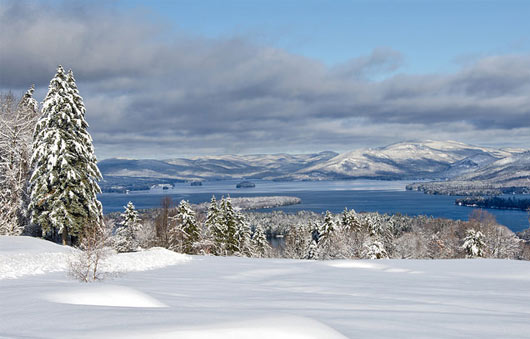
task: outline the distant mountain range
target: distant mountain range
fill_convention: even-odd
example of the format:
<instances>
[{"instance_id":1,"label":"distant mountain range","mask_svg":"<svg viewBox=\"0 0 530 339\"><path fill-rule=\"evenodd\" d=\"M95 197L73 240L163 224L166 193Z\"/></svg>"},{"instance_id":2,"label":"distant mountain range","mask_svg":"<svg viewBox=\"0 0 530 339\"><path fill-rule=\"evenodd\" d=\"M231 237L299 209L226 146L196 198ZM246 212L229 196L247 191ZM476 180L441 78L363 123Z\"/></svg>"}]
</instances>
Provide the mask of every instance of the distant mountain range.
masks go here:
<instances>
[{"instance_id":1,"label":"distant mountain range","mask_svg":"<svg viewBox=\"0 0 530 339\"><path fill-rule=\"evenodd\" d=\"M530 153L522 149L499 149L479 147L453 141L424 141L422 142L404 142L376 148L362 149L340 154L333 152L324 152L312 154L275 154L207 156L161 160L137 160L113 158L100 161L99 167L104 177L102 188L106 191L118 191L126 189L144 189L154 184L169 183L180 181L189 181L235 179L302 180L372 179L395 180L441 180L445 183L454 181L477 181L491 183L528 184L530 176ZM410 188L423 190L420 186Z\"/></svg>"}]
</instances>

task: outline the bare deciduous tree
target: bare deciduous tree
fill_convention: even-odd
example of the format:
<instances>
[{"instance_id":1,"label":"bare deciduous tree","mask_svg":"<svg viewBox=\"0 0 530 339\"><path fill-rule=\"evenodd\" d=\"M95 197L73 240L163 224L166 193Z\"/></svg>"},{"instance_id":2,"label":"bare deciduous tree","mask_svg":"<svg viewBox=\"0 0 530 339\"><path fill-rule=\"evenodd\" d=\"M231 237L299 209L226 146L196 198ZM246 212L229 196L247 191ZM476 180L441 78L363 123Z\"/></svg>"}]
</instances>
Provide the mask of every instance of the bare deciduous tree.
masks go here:
<instances>
[{"instance_id":1,"label":"bare deciduous tree","mask_svg":"<svg viewBox=\"0 0 530 339\"><path fill-rule=\"evenodd\" d=\"M172 199L168 195L161 199L161 207L157 216L155 220L155 226L157 242L157 245L163 247L167 248L169 245L169 235L170 223L174 214L172 210L174 206Z\"/></svg>"},{"instance_id":2,"label":"bare deciduous tree","mask_svg":"<svg viewBox=\"0 0 530 339\"><path fill-rule=\"evenodd\" d=\"M30 172L30 164L33 130L39 114L37 101L32 98L33 86L22 98L18 99L11 93L0 95L0 235L20 235L28 223L27 207L29 202L28 187Z\"/></svg>"},{"instance_id":3,"label":"bare deciduous tree","mask_svg":"<svg viewBox=\"0 0 530 339\"><path fill-rule=\"evenodd\" d=\"M85 227L81 236L79 248L80 252L76 253L69 263L69 275L82 282L91 282L103 279L105 276L102 265L105 258L111 254L110 237L113 223L108 222L101 225L95 224Z\"/></svg>"}]
</instances>

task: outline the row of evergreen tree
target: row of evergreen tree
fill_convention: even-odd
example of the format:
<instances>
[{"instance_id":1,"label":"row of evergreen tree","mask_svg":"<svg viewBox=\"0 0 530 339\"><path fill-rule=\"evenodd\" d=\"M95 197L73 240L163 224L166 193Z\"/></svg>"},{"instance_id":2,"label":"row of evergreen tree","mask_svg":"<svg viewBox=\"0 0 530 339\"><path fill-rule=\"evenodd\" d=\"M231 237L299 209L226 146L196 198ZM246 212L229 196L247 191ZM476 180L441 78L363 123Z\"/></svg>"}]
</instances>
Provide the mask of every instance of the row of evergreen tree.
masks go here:
<instances>
[{"instance_id":1,"label":"row of evergreen tree","mask_svg":"<svg viewBox=\"0 0 530 339\"><path fill-rule=\"evenodd\" d=\"M322 215L302 213L296 216L282 213L242 213L233 209L230 198L223 198L219 201L212 197L208 210L196 212L188 202L183 200L168 216L167 236L157 231L153 242L138 239L153 217L153 211L143 214L146 219L143 225L131 201L121 216L120 226L113 237L115 249L119 252L135 251L139 247L162 246L181 253L217 255L223 256L232 255L255 257L281 257L301 259L350 259L354 258L379 259L394 257L418 258L427 257L433 258L472 257L497 257L516 258L522 249L522 241L503 226L498 225L488 214L481 213L469 222L464 222L418 217L413 218L399 215L388 216L375 213L359 213L346 209L340 214L334 214L329 211ZM289 226L279 233L284 241L272 248L269 241L275 232L270 225L286 222ZM165 213L161 208L155 218L160 222ZM264 230L268 222L267 235ZM276 218L284 215L283 219Z\"/></svg>"},{"instance_id":2,"label":"row of evergreen tree","mask_svg":"<svg viewBox=\"0 0 530 339\"><path fill-rule=\"evenodd\" d=\"M188 201L182 200L172 213L167 218L168 224L163 233L157 232L157 239L153 244L166 247L177 252L191 254L205 254L225 256L231 255L261 257L268 257L270 249L270 245L262 228L258 225L252 229L243 214L235 210L229 197L223 198L219 201L213 196L203 222L199 221L196 213ZM128 252L137 250L140 244L139 235L143 226L138 213L130 201L121 215L120 225L116 230L113 240L113 245L118 252ZM161 210L159 217L165 213Z\"/></svg>"}]
</instances>

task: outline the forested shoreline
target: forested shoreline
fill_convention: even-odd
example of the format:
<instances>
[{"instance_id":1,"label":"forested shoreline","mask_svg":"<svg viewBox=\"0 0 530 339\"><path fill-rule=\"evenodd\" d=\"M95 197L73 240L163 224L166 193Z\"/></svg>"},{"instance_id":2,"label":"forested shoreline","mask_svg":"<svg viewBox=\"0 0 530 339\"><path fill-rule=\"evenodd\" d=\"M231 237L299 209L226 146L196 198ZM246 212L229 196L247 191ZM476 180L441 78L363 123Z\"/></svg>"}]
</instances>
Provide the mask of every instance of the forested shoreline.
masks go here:
<instances>
[{"instance_id":1,"label":"forested shoreline","mask_svg":"<svg viewBox=\"0 0 530 339\"><path fill-rule=\"evenodd\" d=\"M492 209L506 209L521 210L526 211L530 209L530 199L520 199L512 197L507 198L499 197L468 197L464 198L455 200L455 204L461 206L476 207Z\"/></svg>"}]
</instances>

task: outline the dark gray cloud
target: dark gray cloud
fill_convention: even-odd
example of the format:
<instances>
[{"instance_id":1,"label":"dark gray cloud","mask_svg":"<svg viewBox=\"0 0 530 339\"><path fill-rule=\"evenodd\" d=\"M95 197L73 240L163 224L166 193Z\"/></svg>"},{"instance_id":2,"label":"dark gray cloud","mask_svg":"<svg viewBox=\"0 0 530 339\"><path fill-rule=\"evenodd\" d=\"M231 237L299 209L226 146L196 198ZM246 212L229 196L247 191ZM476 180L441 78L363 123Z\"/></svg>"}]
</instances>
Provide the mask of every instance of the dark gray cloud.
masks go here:
<instances>
[{"instance_id":1,"label":"dark gray cloud","mask_svg":"<svg viewBox=\"0 0 530 339\"><path fill-rule=\"evenodd\" d=\"M329 67L320 62L273 47L254 44L246 39L210 39L188 36L179 31L168 34L167 28L136 13L125 13L104 5L79 5L49 6L33 3L0 3L0 89L21 90L34 82L43 93L58 64L73 68L88 111L87 115L99 157L118 156L161 157L207 153L268 152L303 152L330 149L339 151L412 139L451 139L489 145L522 145L530 141L530 55L490 56L464 66L457 73L416 75L398 74L404 56L389 47L376 47L371 54L354 58L340 65Z\"/></svg>"}]
</instances>

